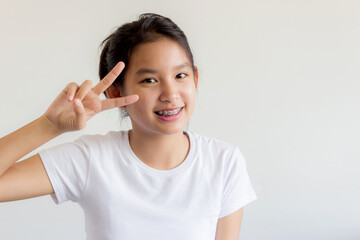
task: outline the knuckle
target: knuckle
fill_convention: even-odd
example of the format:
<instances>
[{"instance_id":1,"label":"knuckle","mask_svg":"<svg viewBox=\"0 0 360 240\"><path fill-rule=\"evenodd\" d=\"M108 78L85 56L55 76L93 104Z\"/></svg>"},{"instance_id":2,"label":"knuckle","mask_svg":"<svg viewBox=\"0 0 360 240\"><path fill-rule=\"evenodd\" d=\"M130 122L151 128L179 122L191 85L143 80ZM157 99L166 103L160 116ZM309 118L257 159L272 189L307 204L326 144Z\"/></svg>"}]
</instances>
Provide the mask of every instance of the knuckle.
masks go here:
<instances>
[{"instance_id":1,"label":"knuckle","mask_svg":"<svg viewBox=\"0 0 360 240\"><path fill-rule=\"evenodd\" d=\"M110 71L109 75L110 73L109 77L111 78L115 78L119 75L118 74L117 75L113 69L112 71Z\"/></svg>"},{"instance_id":2,"label":"knuckle","mask_svg":"<svg viewBox=\"0 0 360 240\"><path fill-rule=\"evenodd\" d=\"M123 105L126 105L130 103L130 102L129 98L126 97L122 99Z\"/></svg>"},{"instance_id":3,"label":"knuckle","mask_svg":"<svg viewBox=\"0 0 360 240\"><path fill-rule=\"evenodd\" d=\"M77 83L73 82L70 83L70 88L69 86L70 90L74 90L73 91L77 89L79 87Z\"/></svg>"},{"instance_id":4,"label":"knuckle","mask_svg":"<svg viewBox=\"0 0 360 240\"><path fill-rule=\"evenodd\" d=\"M90 80L86 80L82 85L79 90L79 94L82 98L83 97L92 89L92 85L94 83Z\"/></svg>"},{"instance_id":5,"label":"knuckle","mask_svg":"<svg viewBox=\"0 0 360 240\"><path fill-rule=\"evenodd\" d=\"M72 82L68 83L67 82L66 88L69 89L71 87L72 83Z\"/></svg>"},{"instance_id":6,"label":"knuckle","mask_svg":"<svg viewBox=\"0 0 360 240\"><path fill-rule=\"evenodd\" d=\"M64 90L66 92L69 94L73 94L77 90L78 86L75 82L71 82L67 84Z\"/></svg>"},{"instance_id":7,"label":"knuckle","mask_svg":"<svg viewBox=\"0 0 360 240\"><path fill-rule=\"evenodd\" d=\"M120 100L116 98L117 99L113 99L113 103L115 106L119 106L121 104Z\"/></svg>"},{"instance_id":8,"label":"knuckle","mask_svg":"<svg viewBox=\"0 0 360 240\"><path fill-rule=\"evenodd\" d=\"M101 82L103 86L107 86L111 83L110 82L108 78L104 78L102 82L101 80Z\"/></svg>"},{"instance_id":9,"label":"knuckle","mask_svg":"<svg viewBox=\"0 0 360 240\"><path fill-rule=\"evenodd\" d=\"M124 100L119 98L114 99L115 101L114 100L115 106L123 106L124 104Z\"/></svg>"},{"instance_id":10,"label":"knuckle","mask_svg":"<svg viewBox=\"0 0 360 240\"><path fill-rule=\"evenodd\" d=\"M93 85L93 82L90 80L85 80L84 83L84 85L91 86Z\"/></svg>"}]
</instances>

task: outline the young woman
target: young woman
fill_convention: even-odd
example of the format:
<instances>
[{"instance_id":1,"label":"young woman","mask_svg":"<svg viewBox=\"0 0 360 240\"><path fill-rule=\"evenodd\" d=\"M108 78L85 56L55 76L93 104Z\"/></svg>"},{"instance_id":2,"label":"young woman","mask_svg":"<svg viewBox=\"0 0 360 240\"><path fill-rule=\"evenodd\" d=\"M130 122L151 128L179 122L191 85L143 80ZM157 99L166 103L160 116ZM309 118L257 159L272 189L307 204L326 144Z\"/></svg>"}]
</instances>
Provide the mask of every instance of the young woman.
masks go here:
<instances>
[{"instance_id":1,"label":"young woman","mask_svg":"<svg viewBox=\"0 0 360 240\"><path fill-rule=\"evenodd\" d=\"M16 131L0 139L0 202L6 202L50 194L57 205L69 200L79 203L84 211L87 239L171 239L238 240L243 207L257 198L247 173L245 161L237 146L183 130L194 110L198 80L198 71L194 64L193 57L185 35L169 18L154 14L144 14L136 21L125 24L104 40L99 73L101 81L94 86L90 80L85 81L79 86L75 83L69 83L41 117ZM100 112L112 108L119 108L131 119L132 129L128 131L111 131L104 135L85 135L74 141L44 150L25 160L15 163L22 157L62 133L83 129L90 118ZM104 92L109 99L101 100L98 96Z\"/></svg>"}]
</instances>

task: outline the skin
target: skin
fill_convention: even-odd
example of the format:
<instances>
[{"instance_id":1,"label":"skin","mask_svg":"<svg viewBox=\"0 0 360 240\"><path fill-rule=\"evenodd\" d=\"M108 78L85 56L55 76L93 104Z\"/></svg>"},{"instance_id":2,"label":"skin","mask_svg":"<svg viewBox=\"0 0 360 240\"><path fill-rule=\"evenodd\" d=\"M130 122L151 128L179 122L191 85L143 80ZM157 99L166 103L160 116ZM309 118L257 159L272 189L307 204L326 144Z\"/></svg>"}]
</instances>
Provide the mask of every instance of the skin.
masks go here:
<instances>
[{"instance_id":1,"label":"skin","mask_svg":"<svg viewBox=\"0 0 360 240\"><path fill-rule=\"evenodd\" d=\"M128 68L125 76L124 89L115 89L112 87L106 91L109 97L117 97L135 94L139 96L139 100L135 103L125 107L129 114L133 128L130 133L130 144L135 154L145 163L151 167L163 170L174 168L183 162L188 153L189 147L189 142L183 133L183 128L189 120L194 110L196 98L196 91L198 83L198 69L193 73L190 63L184 50L175 42L167 38L163 38L155 42L148 43L137 46L132 54ZM238 240L241 226L243 211L243 207L233 213L218 220L216 232L215 240ZM180 106L185 106L181 118L175 121L169 122L164 122L155 115L154 111L167 108L179 107ZM152 73L136 74L139 70L144 68L152 70ZM179 68L176 67L182 65L185 67Z\"/></svg>"},{"instance_id":2,"label":"skin","mask_svg":"<svg viewBox=\"0 0 360 240\"><path fill-rule=\"evenodd\" d=\"M191 64L185 52L181 46L175 42L165 37L156 41L139 45L135 48L131 56L124 80L124 89L117 89L111 88L106 91L109 97L118 97L135 94L139 96L139 100L135 103L126 107L132 123L132 129L130 133L130 144L135 154L145 163L151 167L164 170L174 168L183 162L187 155L190 147L189 140L183 132L183 129L189 120L194 110L196 99L196 90L198 82L198 74L197 70L194 72ZM159 110L178 107L184 107L180 118L173 121L166 122L157 117L154 111ZM148 69L149 71L138 73L141 69Z\"/></svg>"},{"instance_id":3,"label":"skin","mask_svg":"<svg viewBox=\"0 0 360 240\"><path fill-rule=\"evenodd\" d=\"M27 154L35 150L43 144L60 135L66 132L74 131L82 129L86 126L86 122L96 114L102 111L113 108L121 107L135 102L139 99L137 95L132 95L126 97L102 100L100 94L107 89L121 72L124 67L124 63L119 63L97 84L93 87L92 82L88 80L83 82L80 86L75 83L69 83L51 104L44 114L30 123L0 139L0 202L24 199L53 193L54 191L38 153L20 162L16 162Z\"/></svg>"},{"instance_id":4,"label":"skin","mask_svg":"<svg viewBox=\"0 0 360 240\"><path fill-rule=\"evenodd\" d=\"M159 169L171 169L181 164L188 154L189 148L189 141L183 133L183 128L189 120L195 107L195 98L198 81L198 71L193 72L188 59L183 49L176 43L166 38L163 38L155 42L143 44L136 47L131 57L125 78L124 89L116 89L111 85L125 67L123 62L118 63L106 77L93 87L93 83L87 79L80 85L69 83L48 108L44 114L32 122L0 139L0 202L12 201L36 197L55 193L38 153L25 160L17 162L21 158L41 145L66 132L75 131L85 128L87 121L95 115L105 110L113 108L126 108L130 116L133 128L129 135L131 147L136 155L149 166ZM218 220L215 240L237 240L239 236L243 209L239 209L233 213ZM154 110L184 106L181 118L175 121L165 122L156 117ZM152 73L135 74L142 68L152 69ZM105 91L111 99L104 100L100 99L100 94ZM182 64L183 68L176 68Z\"/></svg>"}]
</instances>

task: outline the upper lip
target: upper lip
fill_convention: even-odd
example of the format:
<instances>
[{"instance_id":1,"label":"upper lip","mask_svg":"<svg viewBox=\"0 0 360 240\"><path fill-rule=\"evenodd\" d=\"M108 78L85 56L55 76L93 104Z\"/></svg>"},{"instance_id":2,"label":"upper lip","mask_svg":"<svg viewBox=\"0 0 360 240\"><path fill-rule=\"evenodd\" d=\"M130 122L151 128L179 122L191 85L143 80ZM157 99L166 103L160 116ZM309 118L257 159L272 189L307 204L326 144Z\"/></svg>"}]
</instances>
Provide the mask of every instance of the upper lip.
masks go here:
<instances>
[{"instance_id":1,"label":"upper lip","mask_svg":"<svg viewBox=\"0 0 360 240\"><path fill-rule=\"evenodd\" d=\"M158 110L154 111L156 112L163 111L172 111L183 107L182 105L181 107L171 108L164 109Z\"/></svg>"}]
</instances>

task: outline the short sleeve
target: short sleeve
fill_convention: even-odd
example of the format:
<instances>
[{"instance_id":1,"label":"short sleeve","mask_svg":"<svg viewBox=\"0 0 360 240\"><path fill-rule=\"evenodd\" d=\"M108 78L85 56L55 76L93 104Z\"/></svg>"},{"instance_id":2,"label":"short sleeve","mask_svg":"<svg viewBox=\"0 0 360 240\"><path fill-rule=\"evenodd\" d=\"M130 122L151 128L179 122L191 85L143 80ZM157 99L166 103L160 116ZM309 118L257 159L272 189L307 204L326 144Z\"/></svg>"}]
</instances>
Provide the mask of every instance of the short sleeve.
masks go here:
<instances>
[{"instance_id":1,"label":"short sleeve","mask_svg":"<svg viewBox=\"0 0 360 240\"><path fill-rule=\"evenodd\" d=\"M227 160L224 172L224 183L222 197L222 204L219 219L230 214L241 208L247 204L257 199L257 197L250 181L247 171L246 163L244 158L238 147L236 147L228 162Z\"/></svg>"},{"instance_id":2,"label":"short sleeve","mask_svg":"<svg viewBox=\"0 0 360 240\"><path fill-rule=\"evenodd\" d=\"M43 150L39 152L41 158L52 185L55 193L50 195L56 204L60 204L69 200L76 202L82 201L81 200L85 187L90 166L90 156L88 148L81 137L73 142L61 144L54 147Z\"/></svg>"}]
</instances>

